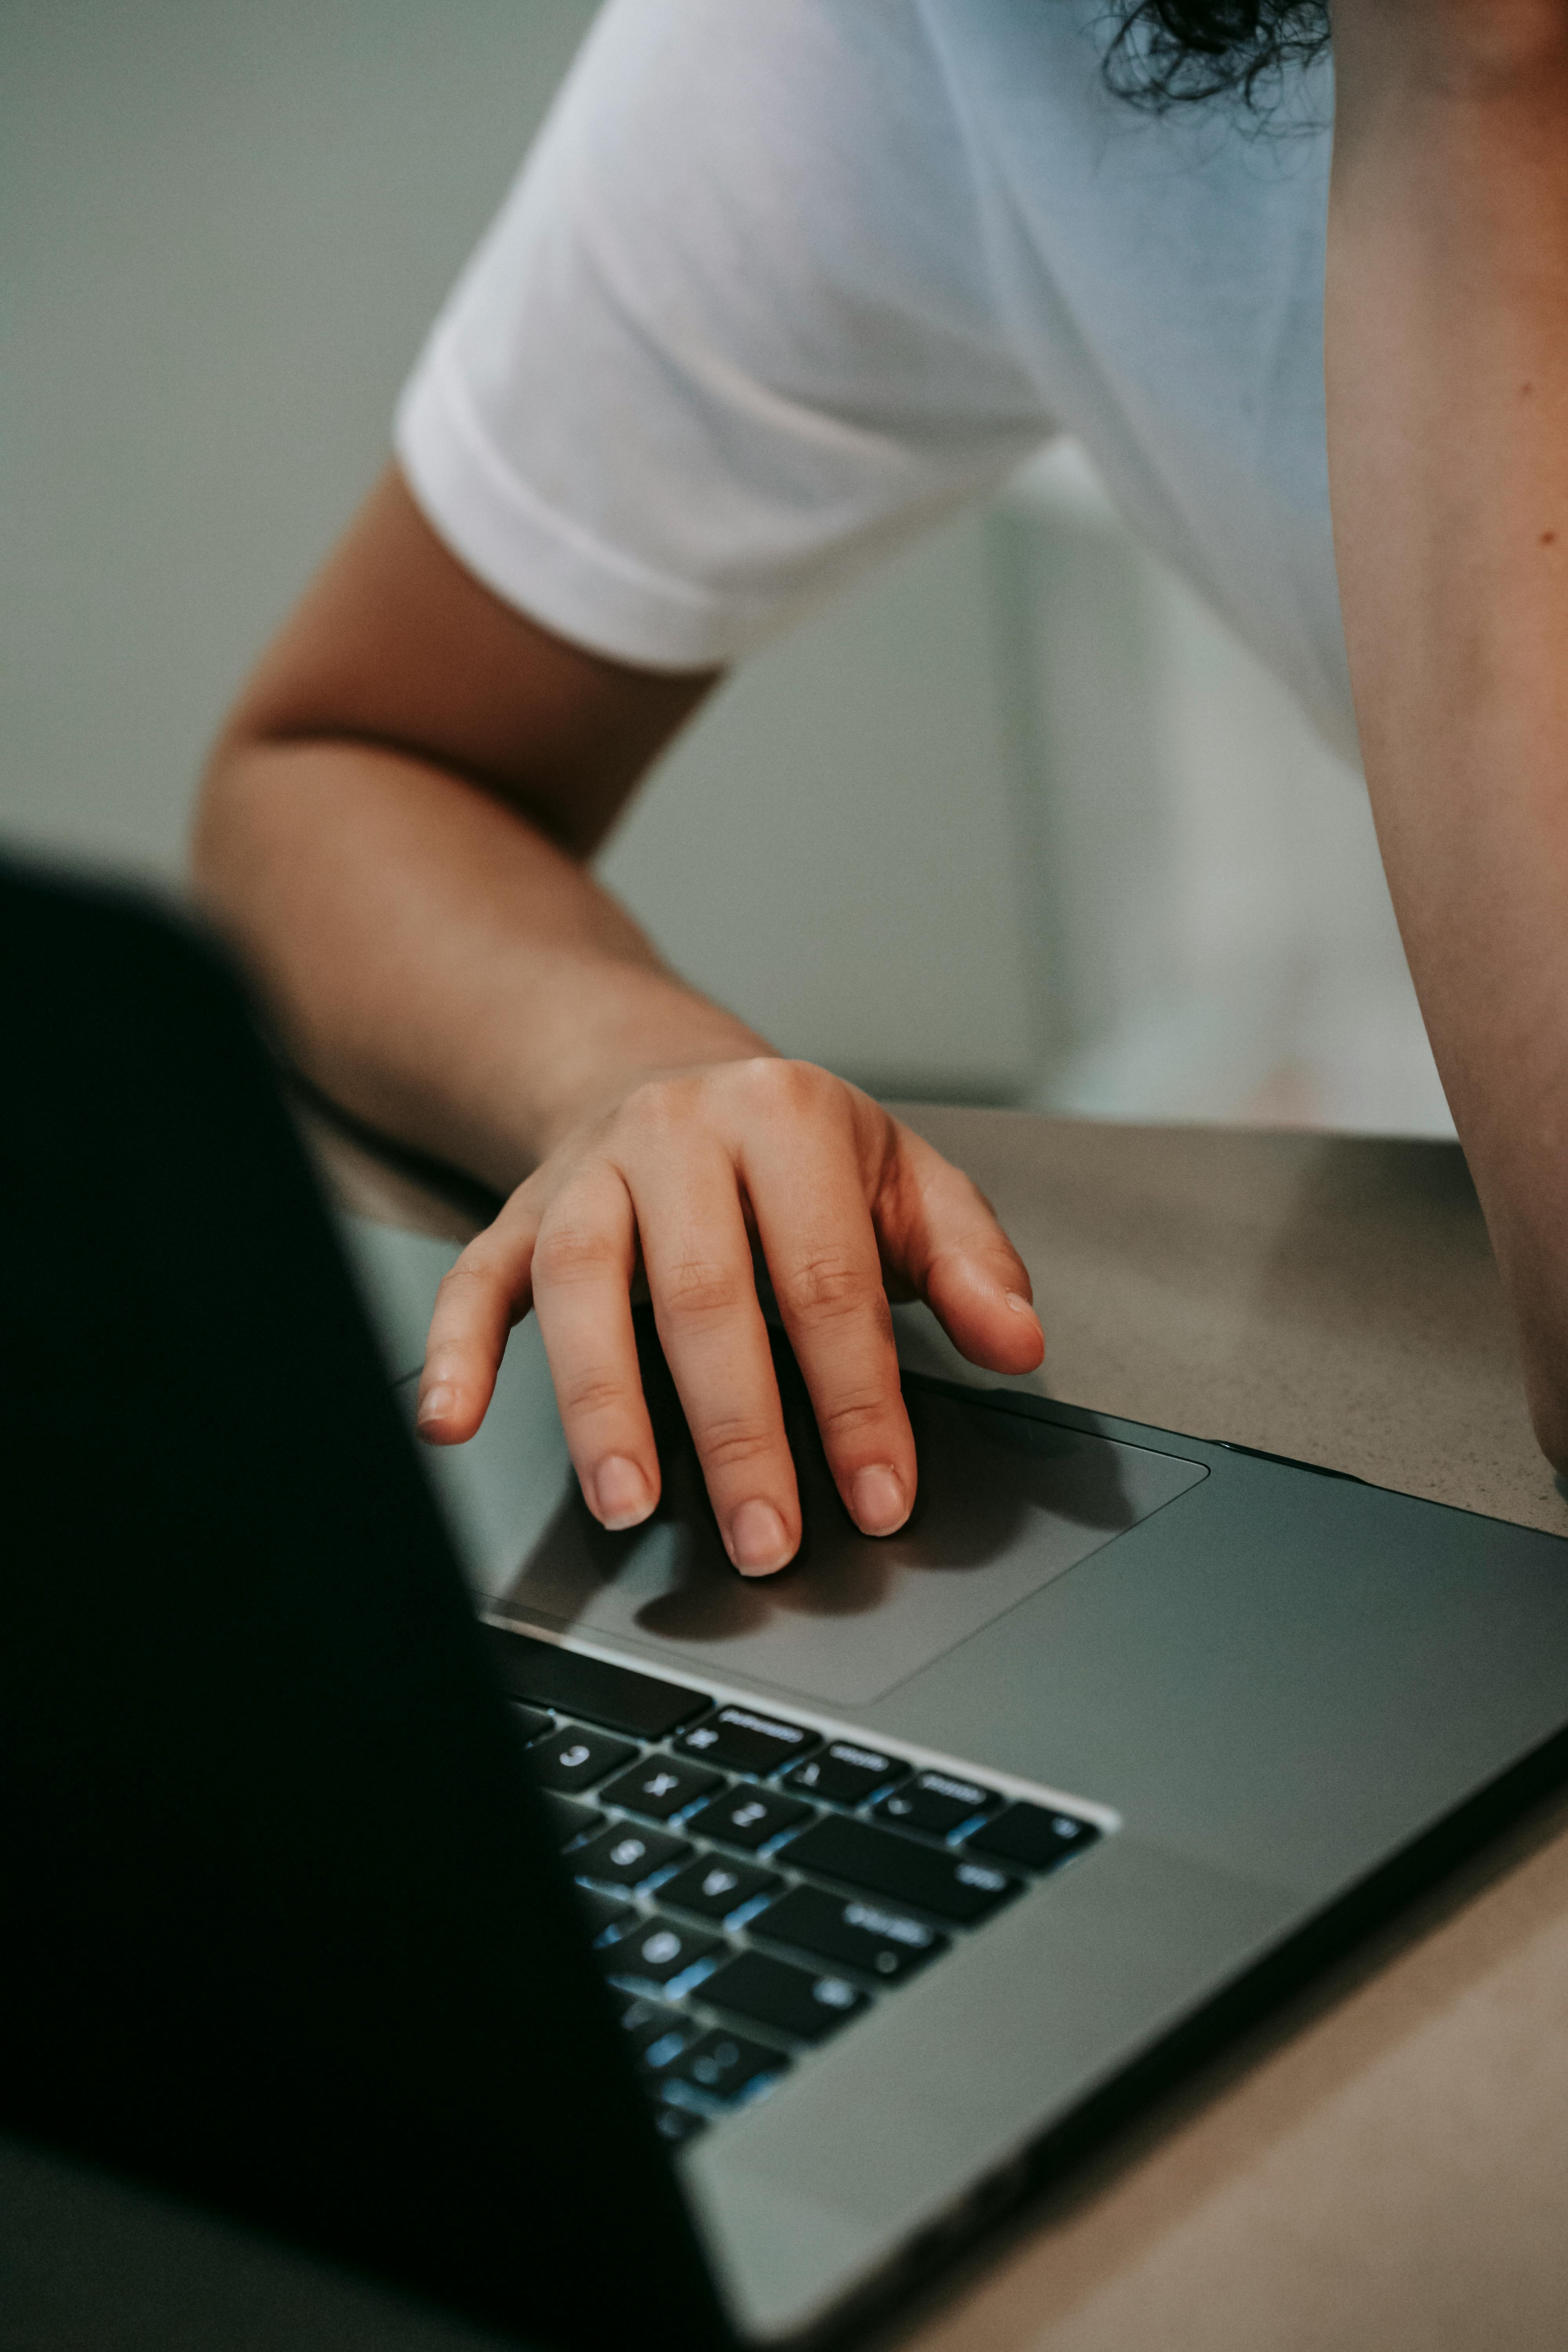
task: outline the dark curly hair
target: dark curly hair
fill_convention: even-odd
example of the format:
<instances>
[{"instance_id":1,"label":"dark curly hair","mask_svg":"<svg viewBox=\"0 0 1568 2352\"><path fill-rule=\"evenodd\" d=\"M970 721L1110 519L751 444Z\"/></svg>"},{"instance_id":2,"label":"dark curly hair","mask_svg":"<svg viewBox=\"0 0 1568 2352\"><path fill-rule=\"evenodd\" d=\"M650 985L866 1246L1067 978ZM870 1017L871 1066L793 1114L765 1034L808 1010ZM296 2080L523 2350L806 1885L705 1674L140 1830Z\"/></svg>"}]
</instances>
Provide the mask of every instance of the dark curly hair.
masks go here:
<instances>
[{"instance_id":1,"label":"dark curly hair","mask_svg":"<svg viewBox=\"0 0 1568 2352\"><path fill-rule=\"evenodd\" d=\"M1106 59L1107 77L1118 94L1153 108L1231 95L1254 107L1279 95L1288 69L1312 62L1327 49L1330 41L1329 0L1112 0L1113 35Z\"/></svg>"}]
</instances>

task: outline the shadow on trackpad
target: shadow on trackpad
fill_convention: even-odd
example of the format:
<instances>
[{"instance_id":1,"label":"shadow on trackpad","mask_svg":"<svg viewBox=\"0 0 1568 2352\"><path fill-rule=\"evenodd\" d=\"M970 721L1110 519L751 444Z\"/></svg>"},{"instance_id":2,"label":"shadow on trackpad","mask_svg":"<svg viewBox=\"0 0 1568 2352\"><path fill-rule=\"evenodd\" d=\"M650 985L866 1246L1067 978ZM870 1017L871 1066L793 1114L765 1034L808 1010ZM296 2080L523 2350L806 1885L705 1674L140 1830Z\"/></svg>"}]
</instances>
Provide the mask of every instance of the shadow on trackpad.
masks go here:
<instances>
[{"instance_id":1,"label":"shadow on trackpad","mask_svg":"<svg viewBox=\"0 0 1568 2352\"><path fill-rule=\"evenodd\" d=\"M660 1507L639 1529L606 1534L585 1508L562 1448L553 1500L541 1528L537 1487L530 1515L538 1528L516 1573L490 1580L493 1607L519 1621L608 1637L834 1705L870 1703L1206 1475L1195 1463L967 1403L908 1377L905 1390L920 1460L920 1497L909 1525L892 1538L870 1539L855 1530L832 1485L801 1376L781 1335L773 1335L786 1425L798 1472L805 1532L800 1554L788 1569L763 1580L740 1578L724 1554L679 1401L647 1315L638 1314L639 1354L664 1475Z\"/></svg>"}]
</instances>

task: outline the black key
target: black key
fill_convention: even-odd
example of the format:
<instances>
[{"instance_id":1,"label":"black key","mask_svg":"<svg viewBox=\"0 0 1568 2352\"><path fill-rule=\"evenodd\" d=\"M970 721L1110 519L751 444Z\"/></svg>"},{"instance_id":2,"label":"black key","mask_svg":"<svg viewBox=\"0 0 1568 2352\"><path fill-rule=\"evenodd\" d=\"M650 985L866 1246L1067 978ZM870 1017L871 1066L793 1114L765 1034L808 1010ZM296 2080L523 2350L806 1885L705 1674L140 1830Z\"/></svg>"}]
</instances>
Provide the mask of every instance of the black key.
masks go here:
<instances>
[{"instance_id":1,"label":"black key","mask_svg":"<svg viewBox=\"0 0 1568 2352\"><path fill-rule=\"evenodd\" d=\"M927 1833L943 1837L975 1814L994 1811L1003 1801L994 1791L941 1771L927 1770L881 1801L875 1809L878 1817Z\"/></svg>"},{"instance_id":2,"label":"black key","mask_svg":"<svg viewBox=\"0 0 1568 2352\"><path fill-rule=\"evenodd\" d=\"M603 1816L592 1806L558 1794L546 1792L543 1798L546 1812L563 1847L566 1847L585 1832L602 1825Z\"/></svg>"},{"instance_id":3,"label":"black key","mask_svg":"<svg viewBox=\"0 0 1568 2352\"><path fill-rule=\"evenodd\" d=\"M890 1983L899 1981L948 1948L948 1939L925 1923L854 1897L845 1898L804 1885L791 1890L752 1923L752 1932Z\"/></svg>"},{"instance_id":4,"label":"black key","mask_svg":"<svg viewBox=\"0 0 1568 2352\"><path fill-rule=\"evenodd\" d=\"M617 1896L579 1887L574 1890L580 1905L587 1915L591 1934L595 1941L612 1930L635 1926L639 1916L635 1907L627 1905Z\"/></svg>"},{"instance_id":5,"label":"black key","mask_svg":"<svg viewBox=\"0 0 1568 2352\"><path fill-rule=\"evenodd\" d=\"M721 1969L701 1987L704 2002L812 2043L823 2040L868 2006L868 1997L837 1977L817 1975L751 1949Z\"/></svg>"},{"instance_id":6,"label":"black key","mask_svg":"<svg viewBox=\"0 0 1568 2352\"><path fill-rule=\"evenodd\" d=\"M961 1852L946 1852L843 1816L826 1816L790 1842L786 1850L789 1865L818 1873L961 1926L974 1924L1019 1891L1019 1882Z\"/></svg>"},{"instance_id":7,"label":"black key","mask_svg":"<svg viewBox=\"0 0 1568 2352\"><path fill-rule=\"evenodd\" d=\"M703 1807L686 1826L703 1836L752 1853L787 1828L797 1826L814 1817L815 1809L796 1800L752 1787L735 1788Z\"/></svg>"},{"instance_id":8,"label":"black key","mask_svg":"<svg viewBox=\"0 0 1568 2352\"><path fill-rule=\"evenodd\" d=\"M701 2030L684 2011L643 1995L611 1988L610 1996L620 2023L633 2050L639 2053L667 2035L685 2029L687 2041L695 2039Z\"/></svg>"},{"instance_id":9,"label":"black key","mask_svg":"<svg viewBox=\"0 0 1568 2352\"><path fill-rule=\"evenodd\" d=\"M640 1996L623 1994L622 2026L634 2051L647 2072L657 2074L668 2066L702 2034L701 2026L679 2011Z\"/></svg>"},{"instance_id":10,"label":"black key","mask_svg":"<svg viewBox=\"0 0 1568 2352\"><path fill-rule=\"evenodd\" d=\"M722 1775L661 1753L647 1755L637 1765L601 1790L602 1801L661 1821L672 1818L704 1796L723 1786Z\"/></svg>"},{"instance_id":11,"label":"black key","mask_svg":"<svg viewBox=\"0 0 1568 2352\"><path fill-rule=\"evenodd\" d=\"M669 2066L666 2078L681 2081L717 2098L731 2099L754 2092L786 2072L792 2062L785 2054L721 2029L703 2035Z\"/></svg>"},{"instance_id":12,"label":"black key","mask_svg":"<svg viewBox=\"0 0 1568 2352\"><path fill-rule=\"evenodd\" d=\"M667 1833L637 1828L626 1823L613 1823L604 1827L598 1836L572 1854L573 1874L631 1892L644 1884L654 1874L690 1856L691 1849L688 1842Z\"/></svg>"},{"instance_id":13,"label":"black key","mask_svg":"<svg viewBox=\"0 0 1568 2352\"><path fill-rule=\"evenodd\" d=\"M1095 1843L1100 1833L1096 1825L1077 1817L1019 1801L983 1825L964 1842L965 1850L973 1849L1037 1872L1048 1870Z\"/></svg>"},{"instance_id":14,"label":"black key","mask_svg":"<svg viewBox=\"0 0 1568 2352\"><path fill-rule=\"evenodd\" d=\"M668 2105L660 2105L656 2111L655 2121L658 2131L669 2143L679 2145L693 2139L707 2127L707 2118L686 2108Z\"/></svg>"},{"instance_id":15,"label":"black key","mask_svg":"<svg viewBox=\"0 0 1568 2352\"><path fill-rule=\"evenodd\" d=\"M657 1739L710 1707L707 1695L500 1628L487 1626L484 1630L508 1690L513 1697L534 1702L643 1739Z\"/></svg>"},{"instance_id":16,"label":"black key","mask_svg":"<svg viewBox=\"0 0 1568 2352\"><path fill-rule=\"evenodd\" d=\"M890 1783L907 1778L910 1768L905 1762L849 1742L834 1742L816 1755L795 1767L784 1777L785 1785L837 1803L855 1805Z\"/></svg>"},{"instance_id":17,"label":"black key","mask_svg":"<svg viewBox=\"0 0 1568 2352\"><path fill-rule=\"evenodd\" d=\"M784 1766L819 1744L819 1734L739 1706L724 1706L709 1719L680 1733L675 1744L685 1752L700 1756L728 1769L766 1775Z\"/></svg>"},{"instance_id":18,"label":"black key","mask_svg":"<svg viewBox=\"0 0 1568 2352\"><path fill-rule=\"evenodd\" d=\"M612 1948L616 1974L661 1985L672 1983L702 1959L723 1955L730 1948L720 1938L657 1915L643 1919L638 1929L628 1934Z\"/></svg>"},{"instance_id":19,"label":"black key","mask_svg":"<svg viewBox=\"0 0 1568 2352\"><path fill-rule=\"evenodd\" d=\"M721 1923L740 1907L763 1894L776 1891L784 1883L776 1874L753 1865L709 1855L695 1862L659 1888L659 1901Z\"/></svg>"},{"instance_id":20,"label":"black key","mask_svg":"<svg viewBox=\"0 0 1568 2352\"><path fill-rule=\"evenodd\" d=\"M529 1749L529 1762L536 1779L548 1790L570 1793L590 1787L621 1766L637 1752L630 1743L598 1733L568 1726Z\"/></svg>"},{"instance_id":21,"label":"black key","mask_svg":"<svg viewBox=\"0 0 1568 2352\"><path fill-rule=\"evenodd\" d=\"M511 1709L514 1724L521 1732L525 1743L531 1743L549 1733L554 1727L553 1718L543 1710L514 1701Z\"/></svg>"}]
</instances>

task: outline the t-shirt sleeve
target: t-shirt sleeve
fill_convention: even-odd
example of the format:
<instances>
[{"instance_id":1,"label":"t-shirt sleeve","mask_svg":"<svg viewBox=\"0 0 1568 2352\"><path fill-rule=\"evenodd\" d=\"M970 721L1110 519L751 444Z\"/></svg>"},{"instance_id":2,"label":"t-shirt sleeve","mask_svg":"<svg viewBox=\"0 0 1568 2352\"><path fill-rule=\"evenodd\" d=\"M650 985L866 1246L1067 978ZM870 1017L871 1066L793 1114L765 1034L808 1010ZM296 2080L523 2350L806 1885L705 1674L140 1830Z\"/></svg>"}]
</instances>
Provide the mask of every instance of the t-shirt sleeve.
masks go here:
<instances>
[{"instance_id":1,"label":"t-shirt sleeve","mask_svg":"<svg viewBox=\"0 0 1568 2352\"><path fill-rule=\"evenodd\" d=\"M959 130L912 0L608 0L505 205L442 311L398 405L396 451L413 495L458 559L503 598L573 640L635 664L679 669L731 663L922 525L999 478L1052 428L1024 368L1010 351L988 285L984 222Z\"/></svg>"}]
</instances>

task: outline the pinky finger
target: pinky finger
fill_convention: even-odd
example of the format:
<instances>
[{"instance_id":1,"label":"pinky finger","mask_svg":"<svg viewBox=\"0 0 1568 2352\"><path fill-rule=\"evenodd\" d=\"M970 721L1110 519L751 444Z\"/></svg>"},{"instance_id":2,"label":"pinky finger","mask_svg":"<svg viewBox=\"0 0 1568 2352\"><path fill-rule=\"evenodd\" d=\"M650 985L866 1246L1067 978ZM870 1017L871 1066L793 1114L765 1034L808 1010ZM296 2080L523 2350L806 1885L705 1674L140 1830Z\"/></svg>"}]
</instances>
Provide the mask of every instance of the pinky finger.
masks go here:
<instances>
[{"instance_id":1,"label":"pinky finger","mask_svg":"<svg viewBox=\"0 0 1568 2352\"><path fill-rule=\"evenodd\" d=\"M429 1444L462 1444L477 1432L489 1407L510 1330L529 1309L531 1298L531 1269L541 1213L518 1193L492 1224L470 1243L441 1282L430 1326L419 1389L416 1422L419 1435Z\"/></svg>"}]
</instances>

